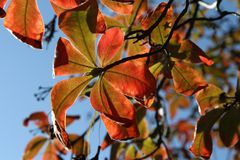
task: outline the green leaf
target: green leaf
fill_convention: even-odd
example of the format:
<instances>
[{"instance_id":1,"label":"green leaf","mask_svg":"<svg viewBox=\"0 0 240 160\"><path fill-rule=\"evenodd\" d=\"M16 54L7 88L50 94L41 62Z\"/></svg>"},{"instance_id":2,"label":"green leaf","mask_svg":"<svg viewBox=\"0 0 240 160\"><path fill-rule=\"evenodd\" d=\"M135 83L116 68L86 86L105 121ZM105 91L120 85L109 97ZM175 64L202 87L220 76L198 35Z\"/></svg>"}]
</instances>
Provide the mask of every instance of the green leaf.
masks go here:
<instances>
[{"instance_id":1,"label":"green leaf","mask_svg":"<svg viewBox=\"0 0 240 160\"><path fill-rule=\"evenodd\" d=\"M47 140L47 138L41 136L37 136L33 138L27 145L24 152L23 159L24 160L26 160L33 159L38 153Z\"/></svg>"},{"instance_id":2,"label":"green leaf","mask_svg":"<svg viewBox=\"0 0 240 160\"><path fill-rule=\"evenodd\" d=\"M85 4L84 2L84 5L81 5L75 9L69 10L61 14L59 18L59 27L68 37L73 44L81 53L85 55L88 60L92 65L96 66L95 49L95 43L96 35L91 32L88 20L88 15L95 7L95 3ZM91 17L91 21L97 21L97 14L95 17Z\"/></svg>"},{"instance_id":3,"label":"green leaf","mask_svg":"<svg viewBox=\"0 0 240 160\"><path fill-rule=\"evenodd\" d=\"M234 106L231 106L230 110L221 118L219 125L219 134L222 141L224 145L228 147L232 147L237 143L239 139L239 135L238 130L240 126L240 110Z\"/></svg>"},{"instance_id":4,"label":"green leaf","mask_svg":"<svg viewBox=\"0 0 240 160\"><path fill-rule=\"evenodd\" d=\"M212 139L210 134L211 130L211 129L215 123L221 116L224 113L225 109L223 108L216 108L218 109L214 109L208 112L203 116L201 116L197 123L197 126L195 130L195 134L193 142L190 148L190 150L194 155L198 157L202 157L207 159L210 158L212 151Z\"/></svg>"}]
</instances>

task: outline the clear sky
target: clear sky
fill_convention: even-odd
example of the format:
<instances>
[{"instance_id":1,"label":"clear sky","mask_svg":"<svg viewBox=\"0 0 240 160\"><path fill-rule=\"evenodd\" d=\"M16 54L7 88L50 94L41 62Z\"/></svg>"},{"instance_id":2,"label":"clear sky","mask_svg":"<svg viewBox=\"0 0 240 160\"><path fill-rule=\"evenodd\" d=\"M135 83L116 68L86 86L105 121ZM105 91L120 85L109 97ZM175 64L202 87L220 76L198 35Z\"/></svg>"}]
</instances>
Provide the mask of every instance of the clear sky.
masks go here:
<instances>
[{"instance_id":1,"label":"clear sky","mask_svg":"<svg viewBox=\"0 0 240 160\"><path fill-rule=\"evenodd\" d=\"M32 125L28 128L23 127L22 123L24 118L33 112L38 111L46 111L46 113L50 113L50 106L49 95L46 100L38 102L33 95L34 93L38 92L38 86L51 86L61 79L58 78L54 80L52 77L52 63L54 55L54 51L58 37L61 35L59 30L55 37L46 50L46 43L41 51L32 48L27 45L22 43L14 38L3 26L3 19L0 19L0 53L1 57L0 66L0 109L1 107L0 118L1 129L0 136L0 151L1 159L5 160L16 160L21 159L24 149L27 143L33 136L28 130L35 128ZM70 129L76 133L83 132L88 124L87 113L93 111L87 100L86 102L76 104L70 109L69 113L84 113L80 121L75 123ZM97 145L101 142L98 138L104 136L103 130L105 130L102 123L99 130L99 125L98 123L92 131L96 133L91 134L89 139L91 139L90 143L94 146L91 154L95 154ZM47 23L54 16L49 1L38 1L39 7L45 23ZM104 152L101 157L105 156ZM102 135L98 136L99 132Z\"/></svg>"}]
</instances>

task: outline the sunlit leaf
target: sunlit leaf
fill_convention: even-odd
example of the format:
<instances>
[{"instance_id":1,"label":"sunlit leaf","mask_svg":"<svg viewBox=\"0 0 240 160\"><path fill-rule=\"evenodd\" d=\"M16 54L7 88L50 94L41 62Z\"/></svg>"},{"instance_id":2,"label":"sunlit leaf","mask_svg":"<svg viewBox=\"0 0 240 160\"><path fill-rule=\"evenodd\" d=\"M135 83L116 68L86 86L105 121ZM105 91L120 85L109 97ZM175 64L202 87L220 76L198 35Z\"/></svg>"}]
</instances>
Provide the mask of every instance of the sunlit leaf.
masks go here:
<instances>
[{"instance_id":1,"label":"sunlit leaf","mask_svg":"<svg viewBox=\"0 0 240 160\"><path fill-rule=\"evenodd\" d=\"M91 92L90 99L92 105L94 109L101 113L104 113L105 115L113 120L126 124L131 124L132 122L135 118L135 110L133 106L129 100L121 93L108 82L103 76L99 81L97 81L93 88Z\"/></svg>"},{"instance_id":2,"label":"sunlit leaf","mask_svg":"<svg viewBox=\"0 0 240 160\"><path fill-rule=\"evenodd\" d=\"M49 143L43 155L42 160L59 160L57 155L57 151L53 143Z\"/></svg>"},{"instance_id":3,"label":"sunlit leaf","mask_svg":"<svg viewBox=\"0 0 240 160\"><path fill-rule=\"evenodd\" d=\"M199 111L201 115L205 114L205 113L207 109L211 109L218 106L219 105L225 101L224 96L225 95L223 91L219 88L212 84L210 84L205 88L196 93L196 99L198 103L199 109Z\"/></svg>"},{"instance_id":4,"label":"sunlit leaf","mask_svg":"<svg viewBox=\"0 0 240 160\"><path fill-rule=\"evenodd\" d=\"M29 0L12 0L9 5L8 9L7 10L7 14L4 20L4 26L10 30L17 38L23 42L28 44L35 48L42 48L42 38L44 31L44 24L35 0L27 1Z\"/></svg>"},{"instance_id":5,"label":"sunlit leaf","mask_svg":"<svg viewBox=\"0 0 240 160\"><path fill-rule=\"evenodd\" d=\"M58 41L56 51L54 62L54 74L57 76L65 75L78 74L82 73L89 72L95 67L89 59L83 54L71 45L71 43L67 40L63 38L60 38Z\"/></svg>"},{"instance_id":6,"label":"sunlit leaf","mask_svg":"<svg viewBox=\"0 0 240 160\"><path fill-rule=\"evenodd\" d=\"M91 3L91 4L86 3L86 4L80 6L74 9L70 10L67 11L61 14L59 18L59 27L68 37L73 44L81 53L85 55L85 56L92 65L96 66L95 49L95 38L96 40L95 34L92 33L89 24L92 21L97 21L97 15L94 16L96 17L88 17L88 13L92 11L91 10L95 8L95 3ZM91 26L94 27L96 26Z\"/></svg>"},{"instance_id":7,"label":"sunlit leaf","mask_svg":"<svg viewBox=\"0 0 240 160\"><path fill-rule=\"evenodd\" d=\"M90 149L89 143L83 139L84 138L80 136L75 134L70 134L69 137L71 141L72 145L72 152L75 156L76 154L76 157L83 155L86 157L89 153Z\"/></svg>"},{"instance_id":8,"label":"sunlit leaf","mask_svg":"<svg viewBox=\"0 0 240 160\"><path fill-rule=\"evenodd\" d=\"M147 120L144 118L138 123L138 127L140 135L140 136L138 137L143 139L148 137L149 136L149 132Z\"/></svg>"},{"instance_id":9,"label":"sunlit leaf","mask_svg":"<svg viewBox=\"0 0 240 160\"><path fill-rule=\"evenodd\" d=\"M24 123L23 121L24 126L28 126L29 122L32 121L33 121L38 128L44 132L47 132L48 130L49 123L48 118L48 117L45 112L35 112L31 114L28 118L24 119Z\"/></svg>"},{"instance_id":10,"label":"sunlit leaf","mask_svg":"<svg viewBox=\"0 0 240 160\"><path fill-rule=\"evenodd\" d=\"M112 145L110 153L110 158L111 160L114 159L119 159L119 156L124 152L126 147L125 143L116 143Z\"/></svg>"},{"instance_id":11,"label":"sunlit leaf","mask_svg":"<svg viewBox=\"0 0 240 160\"><path fill-rule=\"evenodd\" d=\"M66 120L66 112L71 105L73 104L84 88L85 88L92 78L91 76L85 76L83 77L78 77L65 80L58 82L53 88L51 92L51 98L53 115L54 132L59 139L62 143L67 144L63 141L68 142L67 137L66 130L65 132ZM60 137L63 136L65 137Z\"/></svg>"},{"instance_id":12,"label":"sunlit leaf","mask_svg":"<svg viewBox=\"0 0 240 160\"><path fill-rule=\"evenodd\" d=\"M140 147L141 152L145 153L144 154L144 155L148 155L149 154L154 150L158 147L157 146L152 140L149 136L148 138L144 140Z\"/></svg>"},{"instance_id":13,"label":"sunlit leaf","mask_svg":"<svg viewBox=\"0 0 240 160\"><path fill-rule=\"evenodd\" d=\"M112 139L117 140L126 140L135 138L139 136L139 132L135 121L132 122L132 124L130 124L127 126L121 125L121 124L110 119L103 114L101 114L101 118L103 121L108 133Z\"/></svg>"},{"instance_id":14,"label":"sunlit leaf","mask_svg":"<svg viewBox=\"0 0 240 160\"><path fill-rule=\"evenodd\" d=\"M81 4L82 0L64 0L66 1L60 0L50 0L51 3L65 11L65 10L69 10L74 8ZM58 11L57 14L59 15Z\"/></svg>"},{"instance_id":15,"label":"sunlit leaf","mask_svg":"<svg viewBox=\"0 0 240 160\"><path fill-rule=\"evenodd\" d=\"M121 3L116 1L108 0L101 0L102 3L115 12L122 14L131 14L133 9L133 5L128 3L127 4L125 3Z\"/></svg>"},{"instance_id":16,"label":"sunlit leaf","mask_svg":"<svg viewBox=\"0 0 240 160\"><path fill-rule=\"evenodd\" d=\"M117 56L116 54L122 46L124 41L124 39L122 31L118 28L111 28L110 30L109 28L101 38L98 45L98 53L100 66L104 67L105 66L108 64L112 63L115 56ZM119 56L118 58L120 58Z\"/></svg>"},{"instance_id":17,"label":"sunlit leaf","mask_svg":"<svg viewBox=\"0 0 240 160\"><path fill-rule=\"evenodd\" d=\"M126 95L134 98L139 101L145 101L151 98L155 95L156 81L152 74L149 71L147 66L142 64L143 63L134 63L130 61L117 65L106 71L104 75L105 79L107 80L115 87L120 91Z\"/></svg>"},{"instance_id":18,"label":"sunlit leaf","mask_svg":"<svg viewBox=\"0 0 240 160\"><path fill-rule=\"evenodd\" d=\"M33 159L38 153L47 140L47 138L41 136L37 136L33 138L27 145L24 152L23 159L24 160L26 160Z\"/></svg>"},{"instance_id":19,"label":"sunlit leaf","mask_svg":"<svg viewBox=\"0 0 240 160\"><path fill-rule=\"evenodd\" d=\"M115 142L113 141L115 140L111 139L111 138L108 133L107 133L102 143L101 144L101 149L103 150Z\"/></svg>"},{"instance_id":20,"label":"sunlit leaf","mask_svg":"<svg viewBox=\"0 0 240 160\"><path fill-rule=\"evenodd\" d=\"M125 156L125 160L131 160L135 159L136 155L136 149L134 145L133 144L129 146L128 147L126 150Z\"/></svg>"},{"instance_id":21,"label":"sunlit leaf","mask_svg":"<svg viewBox=\"0 0 240 160\"><path fill-rule=\"evenodd\" d=\"M159 24L151 33L151 40L156 44L158 44L163 45L167 38L171 29L172 18L173 16L173 10L171 6L168 10L166 15ZM150 26L154 24L162 13L166 6L166 4L165 2L161 2L154 11L148 14L148 17L142 21L142 25L144 29L148 29Z\"/></svg>"},{"instance_id":22,"label":"sunlit leaf","mask_svg":"<svg viewBox=\"0 0 240 160\"><path fill-rule=\"evenodd\" d=\"M224 108L218 108L210 111L203 116L198 120L197 126L195 130L195 134L193 142L191 146L190 150L194 155L198 157L202 157L207 159L210 158L212 151L212 139L210 133L211 129L215 123L220 117L224 112Z\"/></svg>"},{"instance_id":23,"label":"sunlit leaf","mask_svg":"<svg viewBox=\"0 0 240 160\"><path fill-rule=\"evenodd\" d=\"M198 91L204 88L208 85L206 81L205 81L200 73L189 66L185 63L181 62L183 63L176 62L171 72L172 72L172 74L174 85L176 92L183 94L187 96L190 96L194 94Z\"/></svg>"},{"instance_id":24,"label":"sunlit leaf","mask_svg":"<svg viewBox=\"0 0 240 160\"><path fill-rule=\"evenodd\" d=\"M6 13L4 9L5 3L8 1L6 0L1 0L0 3L0 18L2 18L6 16Z\"/></svg>"},{"instance_id":25,"label":"sunlit leaf","mask_svg":"<svg viewBox=\"0 0 240 160\"><path fill-rule=\"evenodd\" d=\"M239 139L239 135L238 130L240 126L240 110L234 106L231 106L230 110L221 118L219 125L219 134L222 141L224 145L228 147L232 147L237 143Z\"/></svg>"}]
</instances>

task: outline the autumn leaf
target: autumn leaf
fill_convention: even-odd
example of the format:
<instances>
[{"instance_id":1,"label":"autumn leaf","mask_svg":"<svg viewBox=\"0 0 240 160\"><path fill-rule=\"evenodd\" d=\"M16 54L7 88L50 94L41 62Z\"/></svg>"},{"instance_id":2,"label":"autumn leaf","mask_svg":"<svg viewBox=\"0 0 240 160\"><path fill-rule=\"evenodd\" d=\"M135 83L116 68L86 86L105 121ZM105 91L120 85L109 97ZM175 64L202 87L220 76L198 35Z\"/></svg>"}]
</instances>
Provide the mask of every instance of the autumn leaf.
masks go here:
<instances>
[{"instance_id":1,"label":"autumn leaf","mask_svg":"<svg viewBox=\"0 0 240 160\"><path fill-rule=\"evenodd\" d=\"M185 63L181 62L175 62L175 64L172 70L171 71L173 79L174 85L176 92L183 94L187 96L190 96L194 94L198 91L206 87L207 87L208 84L207 83L203 78L201 74L196 70L195 70Z\"/></svg>"},{"instance_id":2,"label":"autumn leaf","mask_svg":"<svg viewBox=\"0 0 240 160\"><path fill-rule=\"evenodd\" d=\"M136 151L137 152L134 144L131 144L131 146L130 144L126 150L125 155L125 160L131 160L135 159L136 155Z\"/></svg>"},{"instance_id":3,"label":"autumn leaf","mask_svg":"<svg viewBox=\"0 0 240 160\"><path fill-rule=\"evenodd\" d=\"M120 49L122 46L124 41L124 37L122 32L121 29L117 28L111 28L106 31L101 38L98 45L98 54L100 66L105 67L107 63L108 64L113 63L115 59L119 60L121 55L118 55L117 53Z\"/></svg>"},{"instance_id":4,"label":"autumn leaf","mask_svg":"<svg viewBox=\"0 0 240 160\"><path fill-rule=\"evenodd\" d=\"M0 18L2 18L6 16L6 13L4 9L5 3L8 1L6 0L1 0L0 3Z\"/></svg>"},{"instance_id":5,"label":"autumn leaf","mask_svg":"<svg viewBox=\"0 0 240 160\"><path fill-rule=\"evenodd\" d=\"M84 138L76 134L70 134L69 137L72 143L72 153L78 157L84 155L85 157L89 154L90 148L89 143L83 139Z\"/></svg>"},{"instance_id":6,"label":"autumn leaf","mask_svg":"<svg viewBox=\"0 0 240 160\"><path fill-rule=\"evenodd\" d=\"M219 134L222 141L225 146L229 147L233 147L239 140L239 134L238 130L240 125L240 110L234 106L231 106L230 110L221 118L219 125Z\"/></svg>"},{"instance_id":7,"label":"autumn leaf","mask_svg":"<svg viewBox=\"0 0 240 160\"><path fill-rule=\"evenodd\" d=\"M72 46L70 42L67 40L63 38L60 38L58 41L55 55L54 64L54 75L59 76L67 75L84 73L89 72L95 67L89 59L82 53Z\"/></svg>"},{"instance_id":8,"label":"autumn leaf","mask_svg":"<svg viewBox=\"0 0 240 160\"><path fill-rule=\"evenodd\" d=\"M201 116L197 123L197 125L195 130L195 134L193 142L190 148L190 150L194 155L198 157L202 157L207 159L210 158L212 151L212 139L210 134L211 130L211 129L215 123L225 111L224 108L216 108L218 109L214 109L208 112L203 116Z\"/></svg>"},{"instance_id":9,"label":"autumn leaf","mask_svg":"<svg viewBox=\"0 0 240 160\"><path fill-rule=\"evenodd\" d=\"M205 88L196 93L195 97L197 101L199 107L199 111L201 115L204 115L205 113L208 109L212 109L225 102L225 93L219 88L212 84L210 84Z\"/></svg>"},{"instance_id":10,"label":"autumn leaf","mask_svg":"<svg viewBox=\"0 0 240 160\"><path fill-rule=\"evenodd\" d=\"M57 83L53 88L51 92L52 112L53 112L52 119L54 127L54 132L55 134L64 145L69 148L70 147L69 140L67 134L65 130L66 124L66 112L68 109L75 101L82 91L90 81L93 78L90 76L85 76L81 77L78 77L72 78L68 80L64 80Z\"/></svg>"},{"instance_id":11,"label":"autumn leaf","mask_svg":"<svg viewBox=\"0 0 240 160\"><path fill-rule=\"evenodd\" d=\"M121 124L108 118L108 117L103 114L100 115L103 122L104 123L108 133L112 139L119 140L125 140L132 139L138 137L139 137L139 132L135 121L132 122L132 124L128 124L128 126L121 125Z\"/></svg>"},{"instance_id":12,"label":"autumn leaf","mask_svg":"<svg viewBox=\"0 0 240 160\"><path fill-rule=\"evenodd\" d=\"M123 3L119 2L116 0L115 1L109 0L101 0L102 3L115 12L122 14L131 14L133 9L133 6L131 2L131 4L127 3Z\"/></svg>"},{"instance_id":13,"label":"autumn leaf","mask_svg":"<svg viewBox=\"0 0 240 160\"><path fill-rule=\"evenodd\" d=\"M45 160L58 160L59 159L57 153L57 151L53 143L48 143L47 147L43 155L42 159Z\"/></svg>"},{"instance_id":14,"label":"autumn leaf","mask_svg":"<svg viewBox=\"0 0 240 160\"><path fill-rule=\"evenodd\" d=\"M103 142L101 144L101 150L103 150L114 143L114 140L112 139L111 138L108 133L107 133L104 138Z\"/></svg>"},{"instance_id":15,"label":"autumn leaf","mask_svg":"<svg viewBox=\"0 0 240 160\"><path fill-rule=\"evenodd\" d=\"M37 136L33 138L27 145L24 152L23 159L24 160L26 160L33 159L37 154L40 150L47 140L47 138L41 136Z\"/></svg>"},{"instance_id":16,"label":"autumn leaf","mask_svg":"<svg viewBox=\"0 0 240 160\"><path fill-rule=\"evenodd\" d=\"M29 0L12 0L9 5L8 9L7 10L7 14L4 20L4 26L10 30L13 34L15 36L20 40L23 42L28 44L35 48L42 48L42 38L44 31L44 24L37 5L35 0L27 1Z\"/></svg>"},{"instance_id":17,"label":"autumn leaf","mask_svg":"<svg viewBox=\"0 0 240 160\"><path fill-rule=\"evenodd\" d=\"M91 3L90 5L86 3L86 4L80 6L74 9L70 10L67 11L61 14L59 18L59 27L68 37L72 43L78 50L80 52L86 56L87 60L92 64L90 65L96 66L95 49L95 45L96 35L93 34L90 29L88 19L88 13L94 3L93 4ZM92 22L97 20L97 16L93 17L91 17Z\"/></svg>"},{"instance_id":18,"label":"autumn leaf","mask_svg":"<svg viewBox=\"0 0 240 160\"><path fill-rule=\"evenodd\" d=\"M66 118L66 126L69 126L70 125L75 121L80 119L80 116L78 115L67 115Z\"/></svg>"},{"instance_id":19,"label":"autumn leaf","mask_svg":"<svg viewBox=\"0 0 240 160\"><path fill-rule=\"evenodd\" d=\"M28 126L29 122L32 121L33 121L38 128L44 132L48 132L48 128L49 124L48 117L46 114L47 113L41 112L35 112L31 114L28 118L24 119L24 123L23 121L24 126Z\"/></svg>"}]
</instances>

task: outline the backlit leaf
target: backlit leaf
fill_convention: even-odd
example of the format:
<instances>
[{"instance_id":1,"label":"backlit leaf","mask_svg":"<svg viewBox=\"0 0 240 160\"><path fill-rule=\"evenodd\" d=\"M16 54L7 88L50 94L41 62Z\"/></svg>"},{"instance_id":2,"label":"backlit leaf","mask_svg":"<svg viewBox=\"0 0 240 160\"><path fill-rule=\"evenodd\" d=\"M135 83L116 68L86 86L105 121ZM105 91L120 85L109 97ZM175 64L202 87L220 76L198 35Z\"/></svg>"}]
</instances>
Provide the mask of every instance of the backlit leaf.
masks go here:
<instances>
[{"instance_id":1,"label":"backlit leaf","mask_svg":"<svg viewBox=\"0 0 240 160\"><path fill-rule=\"evenodd\" d=\"M8 1L6 0L1 0L0 3L0 18L2 18L6 16L6 13L4 9L5 3Z\"/></svg>"},{"instance_id":2,"label":"backlit leaf","mask_svg":"<svg viewBox=\"0 0 240 160\"><path fill-rule=\"evenodd\" d=\"M106 76L102 76L99 81L97 81L93 88L91 92L90 99L92 105L94 109L101 113L102 113L113 120L128 125L132 123L132 122L135 118L135 110L133 106L129 100L121 93L115 88L104 78Z\"/></svg>"},{"instance_id":3,"label":"backlit leaf","mask_svg":"<svg viewBox=\"0 0 240 160\"><path fill-rule=\"evenodd\" d=\"M91 76L86 76L82 77L77 77L66 80L61 81L56 84L53 88L51 92L51 97L53 116L52 114L54 128L54 132L61 142L66 145L69 141L65 130L66 122L66 112L71 105L73 104L84 88L85 88L92 78ZM66 147L69 147L69 143L68 146Z\"/></svg>"},{"instance_id":4,"label":"backlit leaf","mask_svg":"<svg viewBox=\"0 0 240 160\"><path fill-rule=\"evenodd\" d=\"M48 145L43 155L42 160L59 160L57 155L57 151L53 143L48 143Z\"/></svg>"},{"instance_id":5,"label":"backlit leaf","mask_svg":"<svg viewBox=\"0 0 240 160\"><path fill-rule=\"evenodd\" d=\"M134 138L137 138L139 136L139 132L135 121L131 122L133 123L127 126L121 125L121 124L114 121L110 119L103 114L101 114L101 118L103 121L108 133L112 139L117 140L126 140Z\"/></svg>"},{"instance_id":6,"label":"backlit leaf","mask_svg":"<svg viewBox=\"0 0 240 160\"><path fill-rule=\"evenodd\" d=\"M9 5L8 9L7 10L7 14L4 21L4 26L9 29L10 29L13 34L14 35L20 40L23 42L28 44L35 48L42 48L42 38L44 31L44 24L35 0L12 0Z\"/></svg>"},{"instance_id":7,"label":"backlit leaf","mask_svg":"<svg viewBox=\"0 0 240 160\"><path fill-rule=\"evenodd\" d=\"M102 3L115 12L122 14L131 14L133 10L133 5L128 3L127 4L118 2L117 1L107 0L101 0Z\"/></svg>"},{"instance_id":8,"label":"backlit leaf","mask_svg":"<svg viewBox=\"0 0 240 160\"><path fill-rule=\"evenodd\" d=\"M128 147L126 150L125 156L125 160L131 160L135 159L136 155L136 149L134 145L133 144L129 146Z\"/></svg>"},{"instance_id":9,"label":"backlit leaf","mask_svg":"<svg viewBox=\"0 0 240 160\"><path fill-rule=\"evenodd\" d=\"M166 15L156 28L151 32L151 40L156 44L158 44L163 45L166 40L171 29L172 18L173 16L173 10L171 6L168 10ZM151 25L153 25L162 13L166 6L166 4L165 2L161 2L154 11L148 14L148 17L142 21L142 25L144 29L148 29Z\"/></svg>"},{"instance_id":10,"label":"backlit leaf","mask_svg":"<svg viewBox=\"0 0 240 160\"><path fill-rule=\"evenodd\" d=\"M87 156L89 154L90 148L89 143L83 139L84 138L80 136L75 134L70 134L69 137L71 141L72 145L72 153L77 157L82 155Z\"/></svg>"},{"instance_id":11,"label":"backlit leaf","mask_svg":"<svg viewBox=\"0 0 240 160\"><path fill-rule=\"evenodd\" d=\"M111 138L108 133L107 133L102 143L101 144L101 150L103 150L115 142L113 141L115 140L111 139Z\"/></svg>"},{"instance_id":12,"label":"backlit leaf","mask_svg":"<svg viewBox=\"0 0 240 160\"><path fill-rule=\"evenodd\" d=\"M33 159L38 153L47 140L47 138L41 136L37 136L33 138L27 145L24 152L23 159L24 160L26 160Z\"/></svg>"},{"instance_id":13,"label":"backlit leaf","mask_svg":"<svg viewBox=\"0 0 240 160\"><path fill-rule=\"evenodd\" d=\"M66 1L60 0L50 0L50 2L55 4L57 6L64 9L65 10L73 9L74 8L81 4L82 0L64 0Z\"/></svg>"},{"instance_id":14,"label":"backlit leaf","mask_svg":"<svg viewBox=\"0 0 240 160\"><path fill-rule=\"evenodd\" d=\"M174 85L176 92L183 94L187 96L190 96L194 94L198 91L204 88L208 85L206 81L205 81L200 73L189 66L185 63L181 62L183 63L176 62L171 72L172 72L172 74Z\"/></svg>"},{"instance_id":15,"label":"backlit leaf","mask_svg":"<svg viewBox=\"0 0 240 160\"><path fill-rule=\"evenodd\" d=\"M116 55L116 54L120 49L123 44L124 40L123 34L121 30L122 29L116 28L111 28L106 31L101 38L98 45L98 53L100 66L104 67L105 66L108 64L114 62L111 60L113 60Z\"/></svg>"},{"instance_id":16,"label":"backlit leaf","mask_svg":"<svg viewBox=\"0 0 240 160\"><path fill-rule=\"evenodd\" d=\"M238 130L240 126L240 110L238 109L234 106L232 106L228 112L221 118L219 125L219 134L222 141L224 145L228 147L232 147L238 142L239 138L238 133L239 135Z\"/></svg>"},{"instance_id":17,"label":"backlit leaf","mask_svg":"<svg viewBox=\"0 0 240 160\"><path fill-rule=\"evenodd\" d=\"M224 92L219 88L212 84L210 84L205 88L196 93L196 99L199 107L199 111L201 115L205 114L205 113L207 109L211 109L218 106L219 105L224 102L225 99L224 98Z\"/></svg>"},{"instance_id":18,"label":"backlit leaf","mask_svg":"<svg viewBox=\"0 0 240 160\"><path fill-rule=\"evenodd\" d=\"M38 128L44 132L47 132L48 130L49 123L48 118L48 117L45 112L35 112L31 114L28 118L24 119L24 123L23 121L24 126L28 126L29 122L32 121L33 121Z\"/></svg>"},{"instance_id":19,"label":"backlit leaf","mask_svg":"<svg viewBox=\"0 0 240 160\"><path fill-rule=\"evenodd\" d=\"M71 43L67 40L63 38L60 38L58 41L55 55L54 64L54 73L56 76L67 75L84 73L89 72L95 67L89 59L83 54L71 45Z\"/></svg>"},{"instance_id":20,"label":"backlit leaf","mask_svg":"<svg viewBox=\"0 0 240 160\"><path fill-rule=\"evenodd\" d=\"M139 138L143 139L148 137L149 136L149 132L147 120L144 118L138 123L138 127L140 134Z\"/></svg>"},{"instance_id":21,"label":"backlit leaf","mask_svg":"<svg viewBox=\"0 0 240 160\"><path fill-rule=\"evenodd\" d=\"M155 95L156 81L152 74L149 71L147 66L142 64L143 63L134 63L130 61L117 65L106 71L104 75L105 79L108 81L115 87L120 91L126 95L134 98L139 101L146 101L151 98Z\"/></svg>"},{"instance_id":22,"label":"backlit leaf","mask_svg":"<svg viewBox=\"0 0 240 160\"><path fill-rule=\"evenodd\" d=\"M74 9L70 10L67 11L61 14L59 18L59 27L68 37L73 44L81 53L85 55L85 56L91 64L92 65L96 66L95 49L95 39L96 39L95 35L91 32L88 20L90 17L88 19L88 14L91 10L92 8L91 7L95 8L95 3L91 3L90 6L87 2L86 4L80 6ZM97 21L97 14L95 17L91 17L91 21Z\"/></svg>"},{"instance_id":23,"label":"backlit leaf","mask_svg":"<svg viewBox=\"0 0 240 160\"><path fill-rule=\"evenodd\" d=\"M190 150L194 155L198 157L202 157L207 159L210 158L212 151L212 139L210 133L211 129L215 123L220 117L224 112L224 108L218 108L210 111L203 116L201 116L197 123L197 126L195 130L195 134L193 142L191 146Z\"/></svg>"}]
</instances>

